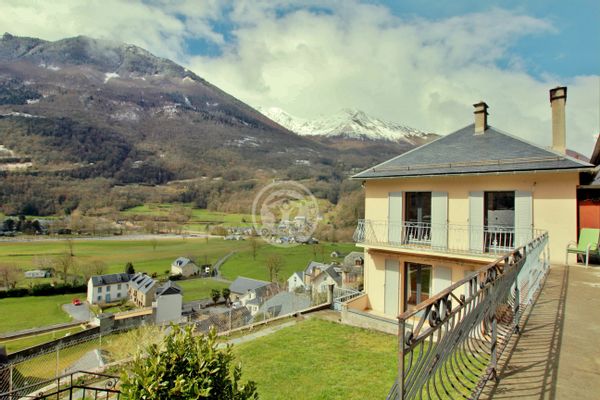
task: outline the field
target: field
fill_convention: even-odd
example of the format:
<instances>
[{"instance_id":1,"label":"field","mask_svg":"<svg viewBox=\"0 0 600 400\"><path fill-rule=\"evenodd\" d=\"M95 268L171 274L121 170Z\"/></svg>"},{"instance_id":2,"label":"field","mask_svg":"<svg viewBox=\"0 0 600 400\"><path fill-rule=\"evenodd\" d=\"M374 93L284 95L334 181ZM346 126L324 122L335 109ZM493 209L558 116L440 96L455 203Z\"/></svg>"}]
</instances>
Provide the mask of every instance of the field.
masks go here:
<instances>
[{"instance_id":1,"label":"field","mask_svg":"<svg viewBox=\"0 0 600 400\"><path fill-rule=\"evenodd\" d=\"M69 315L64 312L60 306L71 301L73 297L79 297L75 294L65 294L67 295L45 296L34 296L19 298L12 298L0 299L0 332L7 332L14 331L66 322L70 321Z\"/></svg>"},{"instance_id":2,"label":"field","mask_svg":"<svg viewBox=\"0 0 600 400\"><path fill-rule=\"evenodd\" d=\"M30 347L63 337L72 333L78 332L82 330L82 328L78 326L79 327L74 327L41 334L13 340L0 341L0 345L5 345L6 349L9 354Z\"/></svg>"},{"instance_id":3,"label":"field","mask_svg":"<svg viewBox=\"0 0 600 400\"><path fill-rule=\"evenodd\" d=\"M224 288L229 287L228 283L208 278L204 279L192 279L174 282L183 289L184 296L183 301L187 302L200 299L210 298L211 289L217 289L220 291Z\"/></svg>"},{"instance_id":4,"label":"field","mask_svg":"<svg viewBox=\"0 0 600 400\"><path fill-rule=\"evenodd\" d=\"M330 255L335 249L345 254L358 249L353 244L343 243L330 243L318 245L302 245L286 247L280 247L269 245L263 242L259 242L260 246L257 251L256 259L253 259L253 255L251 250L242 251L230 257L221 269L224 278L232 280L239 275L262 280L269 280L269 272L265 266L267 258L273 254L281 255L284 261L280 274L280 278L287 279L293 272L303 270L311 260L329 262L333 260ZM343 259L335 259L335 261L341 262Z\"/></svg>"},{"instance_id":5,"label":"field","mask_svg":"<svg viewBox=\"0 0 600 400\"><path fill-rule=\"evenodd\" d=\"M385 398L395 379L397 370L397 337L312 318L264 337L242 344L234 346L234 352L242 363L243 379L256 381L261 399L378 399Z\"/></svg>"}]
</instances>

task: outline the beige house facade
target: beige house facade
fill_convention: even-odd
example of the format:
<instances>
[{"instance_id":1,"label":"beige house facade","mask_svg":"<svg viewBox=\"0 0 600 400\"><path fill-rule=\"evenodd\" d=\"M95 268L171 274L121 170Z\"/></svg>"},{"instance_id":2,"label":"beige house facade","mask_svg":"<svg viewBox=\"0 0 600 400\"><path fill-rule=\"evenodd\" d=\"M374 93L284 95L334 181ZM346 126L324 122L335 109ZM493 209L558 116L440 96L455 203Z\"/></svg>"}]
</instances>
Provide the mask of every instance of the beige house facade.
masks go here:
<instances>
[{"instance_id":1,"label":"beige house facade","mask_svg":"<svg viewBox=\"0 0 600 400\"><path fill-rule=\"evenodd\" d=\"M364 249L364 295L348 303L348 308L390 319L431 297L509 251L524 245L543 232L548 232L550 240L546 253L552 263L564 263L567 243L577 240L577 190L581 175L594 172L592 165L565 155L564 106L566 99L566 87L550 90L554 122L552 133L554 148L544 149L487 125L488 107L484 102L475 105L475 123L435 141L357 174L354 178L362 180L365 194L365 219L360 221L355 236L358 246Z\"/></svg>"}]
</instances>

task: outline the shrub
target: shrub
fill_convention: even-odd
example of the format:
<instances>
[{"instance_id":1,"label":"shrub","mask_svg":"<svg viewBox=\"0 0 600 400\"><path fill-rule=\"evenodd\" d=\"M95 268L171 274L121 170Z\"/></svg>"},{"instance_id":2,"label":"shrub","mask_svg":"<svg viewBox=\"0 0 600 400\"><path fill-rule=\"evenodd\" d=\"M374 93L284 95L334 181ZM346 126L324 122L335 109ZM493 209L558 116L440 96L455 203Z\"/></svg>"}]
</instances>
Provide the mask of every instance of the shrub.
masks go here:
<instances>
[{"instance_id":1,"label":"shrub","mask_svg":"<svg viewBox=\"0 0 600 400\"><path fill-rule=\"evenodd\" d=\"M236 400L257 399L256 384L250 381L245 384L240 383L242 373L240 365L234 367L234 356L229 345L222 350L217 347L217 335L214 329L207 335L194 336L193 326L184 328L173 326L171 334L165 337L162 344L151 344L143 351L136 354L130 370L123 372L121 390L125 398L130 400L147 399L228 399Z\"/></svg>"},{"instance_id":2,"label":"shrub","mask_svg":"<svg viewBox=\"0 0 600 400\"><path fill-rule=\"evenodd\" d=\"M175 275L171 275L167 278L172 281L177 281L182 279L182 275L181 274L177 274Z\"/></svg>"},{"instance_id":3,"label":"shrub","mask_svg":"<svg viewBox=\"0 0 600 400\"><path fill-rule=\"evenodd\" d=\"M23 297L28 295L30 291L26 288L16 288L14 289L4 290L0 291L0 299L4 298L19 297Z\"/></svg>"}]
</instances>

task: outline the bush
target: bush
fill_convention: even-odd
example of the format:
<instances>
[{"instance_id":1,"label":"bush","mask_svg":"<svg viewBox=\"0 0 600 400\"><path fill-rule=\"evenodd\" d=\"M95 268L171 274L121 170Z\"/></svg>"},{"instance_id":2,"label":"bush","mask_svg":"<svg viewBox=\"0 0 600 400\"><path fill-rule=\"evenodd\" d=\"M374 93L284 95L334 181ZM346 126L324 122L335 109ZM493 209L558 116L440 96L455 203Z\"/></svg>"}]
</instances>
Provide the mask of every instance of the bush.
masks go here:
<instances>
[{"instance_id":1,"label":"bush","mask_svg":"<svg viewBox=\"0 0 600 400\"><path fill-rule=\"evenodd\" d=\"M25 288L17 288L13 289L10 289L6 291L0 291L0 299L4 298L19 297L23 297L28 295L29 294L29 290Z\"/></svg>"},{"instance_id":2,"label":"bush","mask_svg":"<svg viewBox=\"0 0 600 400\"><path fill-rule=\"evenodd\" d=\"M171 275L167 278L171 281L178 281L182 279L182 275L180 274L176 274L178 275Z\"/></svg>"},{"instance_id":3,"label":"bush","mask_svg":"<svg viewBox=\"0 0 600 400\"><path fill-rule=\"evenodd\" d=\"M78 293L87 292L87 285L83 284L79 285L63 284L52 285L47 283L43 284L36 284L30 289L29 294L33 296L48 296L61 294Z\"/></svg>"},{"instance_id":4,"label":"bush","mask_svg":"<svg viewBox=\"0 0 600 400\"><path fill-rule=\"evenodd\" d=\"M235 400L258 399L255 382L250 381L245 384L240 383L242 372L240 366L234 366L234 356L229 345L222 350L217 347L217 335L214 329L207 335L194 336L193 327L189 326L184 329L173 325L171 334L165 337L162 344L151 344L143 352L139 352L135 357L130 370L123 371L121 389L124 397L131 400L146 399L230 399Z\"/></svg>"}]
</instances>

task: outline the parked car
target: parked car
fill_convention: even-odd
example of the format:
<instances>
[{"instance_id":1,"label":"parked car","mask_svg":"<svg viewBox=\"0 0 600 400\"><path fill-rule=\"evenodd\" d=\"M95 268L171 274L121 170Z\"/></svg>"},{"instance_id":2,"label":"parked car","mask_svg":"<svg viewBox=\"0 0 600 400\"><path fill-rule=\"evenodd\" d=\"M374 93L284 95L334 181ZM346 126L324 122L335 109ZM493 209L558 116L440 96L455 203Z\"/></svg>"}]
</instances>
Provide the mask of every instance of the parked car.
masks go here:
<instances>
[{"instance_id":1,"label":"parked car","mask_svg":"<svg viewBox=\"0 0 600 400\"><path fill-rule=\"evenodd\" d=\"M78 306L82 305L82 303L79 298L76 298L72 299L72 304L76 306Z\"/></svg>"}]
</instances>

